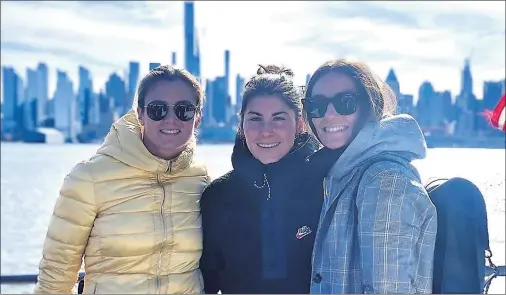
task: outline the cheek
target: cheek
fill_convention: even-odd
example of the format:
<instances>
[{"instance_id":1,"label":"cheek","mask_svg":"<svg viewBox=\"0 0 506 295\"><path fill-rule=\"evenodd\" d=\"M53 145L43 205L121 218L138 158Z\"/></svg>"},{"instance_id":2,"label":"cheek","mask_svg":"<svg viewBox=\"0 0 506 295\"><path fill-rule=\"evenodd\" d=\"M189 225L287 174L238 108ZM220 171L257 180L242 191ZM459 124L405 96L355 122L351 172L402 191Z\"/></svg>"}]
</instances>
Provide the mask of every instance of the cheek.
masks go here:
<instances>
[{"instance_id":1,"label":"cheek","mask_svg":"<svg viewBox=\"0 0 506 295\"><path fill-rule=\"evenodd\" d=\"M297 128L296 124L291 124L287 123L285 124L280 124L279 126L275 127L276 132L283 138L289 140L294 140L296 135L296 128Z\"/></svg>"},{"instance_id":2,"label":"cheek","mask_svg":"<svg viewBox=\"0 0 506 295\"><path fill-rule=\"evenodd\" d=\"M190 132L189 133L193 132L195 124L196 123L192 120L193 121L185 122L181 122L183 123L181 127L181 128L185 130L186 133Z\"/></svg>"},{"instance_id":3,"label":"cheek","mask_svg":"<svg viewBox=\"0 0 506 295\"><path fill-rule=\"evenodd\" d=\"M244 122L243 125L243 129L244 137L246 138L246 142L247 141L254 139L258 134L259 130L258 126L255 126L258 124L248 122Z\"/></svg>"}]
</instances>

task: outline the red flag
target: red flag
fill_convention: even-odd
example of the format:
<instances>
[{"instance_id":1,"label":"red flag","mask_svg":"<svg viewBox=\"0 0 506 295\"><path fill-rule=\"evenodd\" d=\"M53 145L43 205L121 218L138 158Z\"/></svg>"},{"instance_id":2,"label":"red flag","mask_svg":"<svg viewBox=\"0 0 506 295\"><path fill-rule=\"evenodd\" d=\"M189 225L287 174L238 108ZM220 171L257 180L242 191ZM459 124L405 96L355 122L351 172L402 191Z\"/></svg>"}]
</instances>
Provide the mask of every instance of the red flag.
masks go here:
<instances>
[{"instance_id":1,"label":"red flag","mask_svg":"<svg viewBox=\"0 0 506 295\"><path fill-rule=\"evenodd\" d=\"M501 98L493 111L487 110L485 111L485 115L492 126L505 132L506 132L506 108L505 110L506 104L506 92Z\"/></svg>"}]
</instances>

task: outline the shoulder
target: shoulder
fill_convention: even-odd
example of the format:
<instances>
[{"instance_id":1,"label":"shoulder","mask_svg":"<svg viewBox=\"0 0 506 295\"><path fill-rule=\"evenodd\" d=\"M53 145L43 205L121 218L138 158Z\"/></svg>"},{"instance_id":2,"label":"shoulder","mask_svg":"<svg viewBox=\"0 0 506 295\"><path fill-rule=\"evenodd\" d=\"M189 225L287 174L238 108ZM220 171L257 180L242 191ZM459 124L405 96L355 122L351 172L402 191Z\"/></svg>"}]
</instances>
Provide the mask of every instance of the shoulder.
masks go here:
<instances>
[{"instance_id":1,"label":"shoulder","mask_svg":"<svg viewBox=\"0 0 506 295\"><path fill-rule=\"evenodd\" d=\"M214 180L207 186L202 195L202 202L206 202L211 198L214 202L218 199L222 199L228 193L230 193L232 186L237 185L236 175L234 169Z\"/></svg>"},{"instance_id":2,"label":"shoulder","mask_svg":"<svg viewBox=\"0 0 506 295\"><path fill-rule=\"evenodd\" d=\"M426 190L421 182L420 177L415 167L407 161L405 163L383 160L370 166L365 172L358 185L357 205L370 207L370 209L383 210L417 211L423 215L430 211L434 211L435 208L430 199Z\"/></svg>"},{"instance_id":3,"label":"shoulder","mask_svg":"<svg viewBox=\"0 0 506 295\"><path fill-rule=\"evenodd\" d=\"M421 183L420 175L417 170L409 161L402 159L383 159L376 162L371 165L364 171L361 183L372 182L388 178L401 178L411 180L416 182Z\"/></svg>"}]
</instances>

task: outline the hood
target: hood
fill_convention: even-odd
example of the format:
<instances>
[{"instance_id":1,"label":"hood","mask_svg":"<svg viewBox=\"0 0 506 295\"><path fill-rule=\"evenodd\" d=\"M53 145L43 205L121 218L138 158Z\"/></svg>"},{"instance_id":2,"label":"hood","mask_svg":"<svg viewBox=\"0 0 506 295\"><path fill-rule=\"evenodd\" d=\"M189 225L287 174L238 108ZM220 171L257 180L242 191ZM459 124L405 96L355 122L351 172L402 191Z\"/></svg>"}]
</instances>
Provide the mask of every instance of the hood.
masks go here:
<instances>
[{"instance_id":1,"label":"hood","mask_svg":"<svg viewBox=\"0 0 506 295\"><path fill-rule=\"evenodd\" d=\"M332 168L333 177L340 179L348 174L356 167L371 158L380 154L386 154L397 157L409 162L413 160L425 158L427 149L425 138L416 120L412 117L405 114L401 114L373 122L368 122L357 135L342 154Z\"/></svg>"},{"instance_id":2,"label":"hood","mask_svg":"<svg viewBox=\"0 0 506 295\"><path fill-rule=\"evenodd\" d=\"M194 140L188 144L186 149L178 156L171 160L166 160L155 156L149 152L142 141L141 130L141 126L137 118L135 111L131 110L113 124L102 145L98 150L96 154L101 154L109 156L125 164L145 171L152 172L175 174L183 170L189 166L193 160L193 155L196 144Z\"/></svg>"},{"instance_id":3,"label":"hood","mask_svg":"<svg viewBox=\"0 0 506 295\"><path fill-rule=\"evenodd\" d=\"M241 175L254 180L262 179L264 173L269 172L270 174L274 174L278 171L286 168L291 165L295 165L294 168L296 169L296 165L302 163L311 155L319 149L319 142L311 135L307 133L297 135L294 145L288 154L278 161L270 164L263 164L252 155L247 146L244 138L238 135L236 135L235 143L231 159L233 168Z\"/></svg>"}]
</instances>

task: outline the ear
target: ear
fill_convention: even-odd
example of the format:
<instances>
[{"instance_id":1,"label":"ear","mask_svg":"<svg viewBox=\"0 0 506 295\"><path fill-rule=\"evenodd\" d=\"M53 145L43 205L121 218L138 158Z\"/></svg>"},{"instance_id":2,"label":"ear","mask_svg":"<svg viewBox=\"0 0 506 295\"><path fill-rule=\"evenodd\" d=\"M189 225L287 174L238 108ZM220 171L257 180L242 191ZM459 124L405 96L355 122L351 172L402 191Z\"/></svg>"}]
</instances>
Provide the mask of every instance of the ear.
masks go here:
<instances>
[{"instance_id":1,"label":"ear","mask_svg":"<svg viewBox=\"0 0 506 295\"><path fill-rule=\"evenodd\" d=\"M138 119L141 125L144 126L145 124L145 113L144 113L142 108L138 107L137 110Z\"/></svg>"},{"instance_id":2,"label":"ear","mask_svg":"<svg viewBox=\"0 0 506 295\"><path fill-rule=\"evenodd\" d=\"M195 117L195 122L194 124L195 128L198 128L200 125L202 117L202 113L199 112Z\"/></svg>"}]
</instances>

